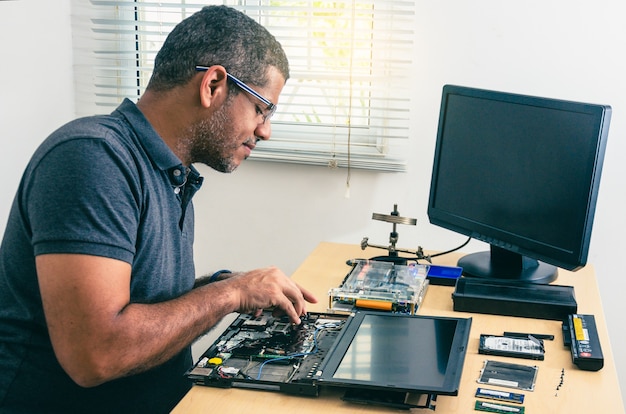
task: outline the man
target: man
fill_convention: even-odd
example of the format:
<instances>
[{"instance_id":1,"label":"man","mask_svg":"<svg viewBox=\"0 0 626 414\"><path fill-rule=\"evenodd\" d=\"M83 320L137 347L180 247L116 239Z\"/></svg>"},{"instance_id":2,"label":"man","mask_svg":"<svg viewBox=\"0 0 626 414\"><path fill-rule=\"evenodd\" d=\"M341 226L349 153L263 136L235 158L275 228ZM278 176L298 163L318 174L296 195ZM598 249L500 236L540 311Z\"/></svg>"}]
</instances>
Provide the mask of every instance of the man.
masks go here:
<instances>
[{"instance_id":1,"label":"man","mask_svg":"<svg viewBox=\"0 0 626 414\"><path fill-rule=\"evenodd\" d=\"M183 21L172 31L156 58L153 75L146 91L137 104L125 100L110 116L91 117L71 122L52 134L34 154L20 182L0 249L0 413L19 412L135 412L148 413L169 412L191 386L183 374L191 365L190 344L230 312L252 312L271 307L286 314L294 324L306 313L306 302L317 301L310 292L301 288L275 267L235 274L222 270L203 280L196 280L192 254L194 214L191 199L203 182L192 163L201 162L221 172L232 172L249 155L258 141L270 139L270 117L289 73L288 63L280 44L256 22L231 8L211 5ZM229 202L226 198L216 197L215 202Z\"/></svg>"}]
</instances>

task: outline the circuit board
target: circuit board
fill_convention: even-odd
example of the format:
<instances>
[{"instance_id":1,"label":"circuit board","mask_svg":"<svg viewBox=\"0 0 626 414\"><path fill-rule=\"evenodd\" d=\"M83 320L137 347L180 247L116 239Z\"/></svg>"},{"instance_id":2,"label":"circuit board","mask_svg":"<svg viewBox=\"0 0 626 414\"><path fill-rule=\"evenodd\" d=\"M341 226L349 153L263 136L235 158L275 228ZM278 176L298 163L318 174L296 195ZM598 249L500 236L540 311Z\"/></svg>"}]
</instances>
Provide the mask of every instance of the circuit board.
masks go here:
<instances>
[{"instance_id":1,"label":"circuit board","mask_svg":"<svg viewBox=\"0 0 626 414\"><path fill-rule=\"evenodd\" d=\"M243 314L238 317L202 356L192 369L186 375L195 382L204 385L223 387L237 386L251 388L273 389L307 395L317 395L317 388L312 378L327 352L333 345L347 318L343 315L327 315L311 313L304 317L299 325L291 324L286 317L275 317L267 310L259 317Z\"/></svg>"},{"instance_id":2,"label":"circuit board","mask_svg":"<svg viewBox=\"0 0 626 414\"><path fill-rule=\"evenodd\" d=\"M355 308L366 308L414 315L421 304L428 285L427 274L429 265L414 264L400 265L389 262L369 260L357 260L351 270L338 288L329 289L329 311L339 312L344 311L350 312Z\"/></svg>"}]
</instances>

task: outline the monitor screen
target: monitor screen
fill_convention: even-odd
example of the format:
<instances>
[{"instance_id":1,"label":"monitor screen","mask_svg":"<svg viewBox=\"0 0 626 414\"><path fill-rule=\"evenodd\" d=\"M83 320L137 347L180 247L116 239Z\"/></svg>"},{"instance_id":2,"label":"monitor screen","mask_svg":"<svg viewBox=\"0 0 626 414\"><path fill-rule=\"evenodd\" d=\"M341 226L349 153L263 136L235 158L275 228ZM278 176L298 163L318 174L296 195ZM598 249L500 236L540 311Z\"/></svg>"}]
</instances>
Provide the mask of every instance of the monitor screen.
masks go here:
<instances>
[{"instance_id":1,"label":"monitor screen","mask_svg":"<svg viewBox=\"0 0 626 414\"><path fill-rule=\"evenodd\" d=\"M404 315L391 313L357 312L349 323L324 366L322 380L328 384L374 390L378 389L435 394L457 395L467 348L471 319Z\"/></svg>"},{"instance_id":2,"label":"monitor screen","mask_svg":"<svg viewBox=\"0 0 626 414\"><path fill-rule=\"evenodd\" d=\"M465 256L459 262L466 276L491 277L546 283L556 280L558 267L573 271L585 265L587 257L611 111L609 106L589 104L521 95L450 85L446 85L443 89L428 209L429 221L434 224L488 243L491 250Z\"/></svg>"}]
</instances>

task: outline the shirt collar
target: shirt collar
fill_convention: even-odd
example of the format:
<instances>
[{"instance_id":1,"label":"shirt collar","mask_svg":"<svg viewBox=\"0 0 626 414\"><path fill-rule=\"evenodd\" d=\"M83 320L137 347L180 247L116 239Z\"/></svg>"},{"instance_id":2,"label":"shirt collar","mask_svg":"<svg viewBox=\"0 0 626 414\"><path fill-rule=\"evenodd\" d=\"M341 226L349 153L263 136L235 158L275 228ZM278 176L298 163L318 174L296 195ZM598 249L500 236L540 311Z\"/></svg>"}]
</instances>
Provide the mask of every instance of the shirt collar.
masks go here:
<instances>
[{"instance_id":1,"label":"shirt collar","mask_svg":"<svg viewBox=\"0 0 626 414\"><path fill-rule=\"evenodd\" d=\"M165 172L175 188L184 185L190 177L194 183L201 184L202 178L197 170L192 165L187 168L183 166L181 161L171 150L164 141L158 134L139 109L135 103L128 99L124 99L115 111L125 118L128 123L134 131L140 143L156 167Z\"/></svg>"}]
</instances>

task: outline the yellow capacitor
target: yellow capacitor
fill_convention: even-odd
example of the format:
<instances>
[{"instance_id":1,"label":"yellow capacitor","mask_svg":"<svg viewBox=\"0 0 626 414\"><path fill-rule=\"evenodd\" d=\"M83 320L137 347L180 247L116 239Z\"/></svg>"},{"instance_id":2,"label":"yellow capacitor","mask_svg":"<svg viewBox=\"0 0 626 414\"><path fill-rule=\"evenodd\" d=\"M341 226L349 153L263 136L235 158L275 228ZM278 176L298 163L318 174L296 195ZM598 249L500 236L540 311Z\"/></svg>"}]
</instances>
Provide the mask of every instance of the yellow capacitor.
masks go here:
<instances>
[{"instance_id":1,"label":"yellow capacitor","mask_svg":"<svg viewBox=\"0 0 626 414\"><path fill-rule=\"evenodd\" d=\"M223 362L223 360L221 358L217 357L213 357L208 360L208 363L211 365L215 365L217 366L222 364Z\"/></svg>"}]
</instances>

